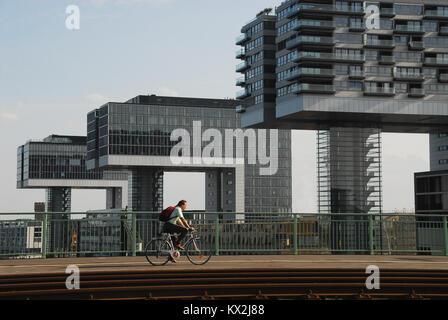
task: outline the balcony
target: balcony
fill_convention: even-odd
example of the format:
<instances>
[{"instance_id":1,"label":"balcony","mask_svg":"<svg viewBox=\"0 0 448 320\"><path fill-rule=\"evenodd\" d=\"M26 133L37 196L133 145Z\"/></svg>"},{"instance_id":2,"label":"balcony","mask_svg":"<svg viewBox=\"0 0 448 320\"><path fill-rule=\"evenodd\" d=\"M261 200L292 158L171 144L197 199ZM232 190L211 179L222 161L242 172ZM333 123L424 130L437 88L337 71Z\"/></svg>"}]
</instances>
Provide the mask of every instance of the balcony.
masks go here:
<instances>
[{"instance_id":1,"label":"balcony","mask_svg":"<svg viewBox=\"0 0 448 320\"><path fill-rule=\"evenodd\" d=\"M292 61L297 63L306 61L327 62L341 62L360 63L364 63L366 57L363 55L350 54L346 55L330 53L316 52L296 52L295 56L292 59Z\"/></svg>"},{"instance_id":2,"label":"balcony","mask_svg":"<svg viewBox=\"0 0 448 320\"><path fill-rule=\"evenodd\" d=\"M391 65L395 64L395 57L393 56L380 56L378 59L378 63L384 65Z\"/></svg>"},{"instance_id":3,"label":"balcony","mask_svg":"<svg viewBox=\"0 0 448 320\"><path fill-rule=\"evenodd\" d=\"M424 64L427 66L448 66L448 59L439 58L431 57L427 57L426 59L425 57Z\"/></svg>"},{"instance_id":4,"label":"balcony","mask_svg":"<svg viewBox=\"0 0 448 320\"><path fill-rule=\"evenodd\" d=\"M364 79L365 77L364 71L360 70L350 70L349 73L349 78L352 79Z\"/></svg>"},{"instance_id":5,"label":"balcony","mask_svg":"<svg viewBox=\"0 0 448 320\"><path fill-rule=\"evenodd\" d=\"M445 83L448 82L448 73L440 73L439 76L439 82Z\"/></svg>"},{"instance_id":6,"label":"balcony","mask_svg":"<svg viewBox=\"0 0 448 320\"><path fill-rule=\"evenodd\" d=\"M242 48L237 51L236 52L235 56L237 59L241 59L245 58L245 50L246 49Z\"/></svg>"},{"instance_id":7,"label":"balcony","mask_svg":"<svg viewBox=\"0 0 448 320\"><path fill-rule=\"evenodd\" d=\"M244 113L246 111L244 106L241 105L237 105L235 109L236 113Z\"/></svg>"},{"instance_id":8,"label":"balcony","mask_svg":"<svg viewBox=\"0 0 448 320\"><path fill-rule=\"evenodd\" d=\"M361 32L365 31L366 27L365 23L350 23L349 27L349 31L356 32Z\"/></svg>"},{"instance_id":9,"label":"balcony","mask_svg":"<svg viewBox=\"0 0 448 320\"><path fill-rule=\"evenodd\" d=\"M243 89L245 90L238 91L236 95L236 99L244 99L250 96L251 94L247 89Z\"/></svg>"},{"instance_id":10,"label":"balcony","mask_svg":"<svg viewBox=\"0 0 448 320\"><path fill-rule=\"evenodd\" d=\"M383 17L388 17L390 18L395 16L396 15L395 12L394 8L381 8L380 11L380 16Z\"/></svg>"},{"instance_id":11,"label":"balcony","mask_svg":"<svg viewBox=\"0 0 448 320\"><path fill-rule=\"evenodd\" d=\"M369 96L394 96L395 94L395 88L391 88L373 87L365 87L364 91L364 95Z\"/></svg>"},{"instance_id":12,"label":"balcony","mask_svg":"<svg viewBox=\"0 0 448 320\"><path fill-rule=\"evenodd\" d=\"M348 6L338 6L336 5L334 10L336 14L337 13L342 14L360 15L364 15L365 13L365 12L364 8L360 7Z\"/></svg>"},{"instance_id":13,"label":"balcony","mask_svg":"<svg viewBox=\"0 0 448 320\"><path fill-rule=\"evenodd\" d=\"M303 83L304 84L299 84L291 91L296 94L309 93L330 94L334 94L336 91L333 85L329 85L309 84Z\"/></svg>"},{"instance_id":14,"label":"balcony","mask_svg":"<svg viewBox=\"0 0 448 320\"><path fill-rule=\"evenodd\" d=\"M333 60L337 62L341 62L360 63L364 63L365 61L365 56L360 54L332 54L333 56Z\"/></svg>"},{"instance_id":15,"label":"balcony","mask_svg":"<svg viewBox=\"0 0 448 320\"><path fill-rule=\"evenodd\" d=\"M324 46L333 46L335 42L334 38L330 37L308 36L300 36L286 42L286 49L291 50L298 47L305 45Z\"/></svg>"},{"instance_id":16,"label":"balcony","mask_svg":"<svg viewBox=\"0 0 448 320\"><path fill-rule=\"evenodd\" d=\"M326 4L314 4L308 3L310 4L300 4L297 9L290 12L286 17L291 18L297 15L304 13L313 13L320 14L318 13L331 14L345 14L360 15L364 15L364 8L360 7L348 6L337 6Z\"/></svg>"},{"instance_id":17,"label":"balcony","mask_svg":"<svg viewBox=\"0 0 448 320\"><path fill-rule=\"evenodd\" d=\"M299 68L290 73L289 75L285 77L285 80L289 81L293 81L299 78L333 78L335 77L335 73L333 69L311 68Z\"/></svg>"},{"instance_id":18,"label":"balcony","mask_svg":"<svg viewBox=\"0 0 448 320\"><path fill-rule=\"evenodd\" d=\"M243 45L243 44L251 39L251 36L246 33L245 33L243 34L242 34L236 38L236 45Z\"/></svg>"},{"instance_id":19,"label":"balcony","mask_svg":"<svg viewBox=\"0 0 448 320\"><path fill-rule=\"evenodd\" d=\"M409 50L416 50L421 51L425 49L424 42L416 41L409 41L409 42L408 46Z\"/></svg>"},{"instance_id":20,"label":"balcony","mask_svg":"<svg viewBox=\"0 0 448 320\"><path fill-rule=\"evenodd\" d=\"M395 41L393 40L386 40L374 39L370 39L366 38L364 42L364 46L368 48L384 48L391 49L395 48Z\"/></svg>"},{"instance_id":21,"label":"balcony","mask_svg":"<svg viewBox=\"0 0 448 320\"><path fill-rule=\"evenodd\" d=\"M295 23L295 27L292 29L296 31L305 29L314 30L331 30L335 29L335 23L332 21L312 20L297 20L297 23Z\"/></svg>"},{"instance_id":22,"label":"balcony","mask_svg":"<svg viewBox=\"0 0 448 320\"><path fill-rule=\"evenodd\" d=\"M424 89L420 88L411 88L409 93L408 94L409 97L413 97L418 98L424 97L426 94Z\"/></svg>"},{"instance_id":23,"label":"balcony","mask_svg":"<svg viewBox=\"0 0 448 320\"><path fill-rule=\"evenodd\" d=\"M296 9L290 12L287 16L287 18L290 18L298 14L305 13L323 13L321 12L328 13L332 13L334 10L334 6L332 5L318 4L300 4Z\"/></svg>"},{"instance_id":24,"label":"balcony","mask_svg":"<svg viewBox=\"0 0 448 320\"><path fill-rule=\"evenodd\" d=\"M426 18L439 19L448 19L448 11L446 10L426 10L424 14L425 19Z\"/></svg>"},{"instance_id":25,"label":"balcony","mask_svg":"<svg viewBox=\"0 0 448 320\"><path fill-rule=\"evenodd\" d=\"M394 33L401 34L424 34L425 32L422 26L414 25L415 26L407 25L395 25Z\"/></svg>"},{"instance_id":26,"label":"balcony","mask_svg":"<svg viewBox=\"0 0 448 320\"><path fill-rule=\"evenodd\" d=\"M444 26L440 28L439 33L440 36L448 36L448 26Z\"/></svg>"},{"instance_id":27,"label":"balcony","mask_svg":"<svg viewBox=\"0 0 448 320\"><path fill-rule=\"evenodd\" d=\"M245 81L245 77L241 77L237 79L236 82L236 86L245 86L246 82Z\"/></svg>"},{"instance_id":28,"label":"balcony","mask_svg":"<svg viewBox=\"0 0 448 320\"><path fill-rule=\"evenodd\" d=\"M421 73L416 73L398 72L394 72L394 79L398 81L415 81L419 82L424 81L424 75Z\"/></svg>"},{"instance_id":29,"label":"balcony","mask_svg":"<svg viewBox=\"0 0 448 320\"><path fill-rule=\"evenodd\" d=\"M246 61L241 63L236 66L236 72L243 72L250 68L249 62L248 64Z\"/></svg>"}]
</instances>

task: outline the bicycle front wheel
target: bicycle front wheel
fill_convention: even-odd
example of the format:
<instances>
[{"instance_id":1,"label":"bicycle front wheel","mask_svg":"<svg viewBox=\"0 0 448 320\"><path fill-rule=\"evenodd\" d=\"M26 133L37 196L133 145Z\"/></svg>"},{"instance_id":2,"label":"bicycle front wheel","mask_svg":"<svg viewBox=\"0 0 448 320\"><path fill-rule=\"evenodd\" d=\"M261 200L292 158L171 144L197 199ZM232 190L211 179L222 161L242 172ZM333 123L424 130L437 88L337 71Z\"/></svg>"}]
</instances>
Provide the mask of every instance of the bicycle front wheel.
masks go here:
<instances>
[{"instance_id":1,"label":"bicycle front wheel","mask_svg":"<svg viewBox=\"0 0 448 320\"><path fill-rule=\"evenodd\" d=\"M152 239L147 245L145 249L145 253L147 261L151 264L155 266L160 266L164 265L169 261L170 255L170 245L168 241L161 239Z\"/></svg>"},{"instance_id":2,"label":"bicycle front wheel","mask_svg":"<svg viewBox=\"0 0 448 320\"><path fill-rule=\"evenodd\" d=\"M210 259L213 253L212 246L206 242L201 241L201 239L197 238L195 238L187 244L186 251L186 255L189 261L194 264L197 265L202 265L208 262Z\"/></svg>"}]
</instances>

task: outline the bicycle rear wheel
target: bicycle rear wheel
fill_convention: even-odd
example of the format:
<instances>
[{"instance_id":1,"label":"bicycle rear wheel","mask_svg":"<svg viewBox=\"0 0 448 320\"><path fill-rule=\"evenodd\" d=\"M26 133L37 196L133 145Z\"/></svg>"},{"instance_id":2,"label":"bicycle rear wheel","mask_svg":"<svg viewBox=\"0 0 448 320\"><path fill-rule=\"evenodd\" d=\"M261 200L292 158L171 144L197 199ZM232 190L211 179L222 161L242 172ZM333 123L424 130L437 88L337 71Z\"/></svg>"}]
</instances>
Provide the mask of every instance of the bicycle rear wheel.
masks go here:
<instances>
[{"instance_id":1,"label":"bicycle rear wheel","mask_svg":"<svg viewBox=\"0 0 448 320\"><path fill-rule=\"evenodd\" d=\"M186 248L186 256L190 262L196 265L203 265L209 261L213 253L212 246L208 243L203 241L199 238L193 238L193 240L188 243Z\"/></svg>"},{"instance_id":2,"label":"bicycle rear wheel","mask_svg":"<svg viewBox=\"0 0 448 320\"><path fill-rule=\"evenodd\" d=\"M145 249L145 254L147 261L151 264L155 266L160 266L164 265L169 261L170 257L170 252L171 248L169 242L163 239L156 239L151 240L147 245Z\"/></svg>"}]
</instances>

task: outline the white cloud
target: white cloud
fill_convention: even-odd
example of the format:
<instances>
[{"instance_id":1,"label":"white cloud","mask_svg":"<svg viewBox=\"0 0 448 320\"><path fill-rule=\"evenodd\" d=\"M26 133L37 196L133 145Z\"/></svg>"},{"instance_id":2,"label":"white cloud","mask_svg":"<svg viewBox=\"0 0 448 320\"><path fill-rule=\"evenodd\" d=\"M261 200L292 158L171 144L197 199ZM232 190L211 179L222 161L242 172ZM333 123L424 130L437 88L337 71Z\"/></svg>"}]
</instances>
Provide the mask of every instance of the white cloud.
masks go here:
<instances>
[{"instance_id":1,"label":"white cloud","mask_svg":"<svg viewBox=\"0 0 448 320\"><path fill-rule=\"evenodd\" d=\"M167 4L175 2L175 0L89 0L93 5L97 7L101 7L107 4L111 3L117 5L125 5L125 4L129 5L142 3L143 4L153 4L160 5Z\"/></svg>"},{"instance_id":2,"label":"white cloud","mask_svg":"<svg viewBox=\"0 0 448 320\"><path fill-rule=\"evenodd\" d=\"M96 104L100 104L108 102L109 100L108 98L98 93L94 93L90 94L85 97L88 101Z\"/></svg>"},{"instance_id":3,"label":"white cloud","mask_svg":"<svg viewBox=\"0 0 448 320\"><path fill-rule=\"evenodd\" d=\"M156 94L163 96L179 96L179 94L176 90L166 87L159 87L158 89L158 93Z\"/></svg>"},{"instance_id":4,"label":"white cloud","mask_svg":"<svg viewBox=\"0 0 448 320\"><path fill-rule=\"evenodd\" d=\"M2 113L0 113L0 118L4 120L8 120L13 121L18 120L18 115L14 113L4 112Z\"/></svg>"}]
</instances>

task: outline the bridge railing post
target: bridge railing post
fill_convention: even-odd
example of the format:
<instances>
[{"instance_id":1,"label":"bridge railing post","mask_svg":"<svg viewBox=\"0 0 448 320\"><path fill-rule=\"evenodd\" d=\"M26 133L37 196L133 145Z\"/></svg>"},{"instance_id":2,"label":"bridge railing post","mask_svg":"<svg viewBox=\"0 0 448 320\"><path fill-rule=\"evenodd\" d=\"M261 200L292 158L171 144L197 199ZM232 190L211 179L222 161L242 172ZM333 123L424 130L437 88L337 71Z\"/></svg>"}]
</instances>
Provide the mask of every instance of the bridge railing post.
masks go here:
<instances>
[{"instance_id":1,"label":"bridge railing post","mask_svg":"<svg viewBox=\"0 0 448 320\"><path fill-rule=\"evenodd\" d=\"M370 251L370 255L374 255L374 244L373 227L373 216L371 213L369 216L369 241Z\"/></svg>"},{"instance_id":2,"label":"bridge railing post","mask_svg":"<svg viewBox=\"0 0 448 320\"><path fill-rule=\"evenodd\" d=\"M46 259L47 253L47 227L48 215L45 211L45 213L43 213L42 230L42 245L41 243L42 249L42 259Z\"/></svg>"},{"instance_id":3,"label":"bridge railing post","mask_svg":"<svg viewBox=\"0 0 448 320\"><path fill-rule=\"evenodd\" d=\"M219 230L219 214L216 214L215 225L215 252L216 256L219 256L219 235L220 237Z\"/></svg>"},{"instance_id":4,"label":"bridge railing post","mask_svg":"<svg viewBox=\"0 0 448 320\"><path fill-rule=\"evenodd\" d=\"M136 239L137 231L136 232L137 224L137 217L135 213L133 213L132 216L132 244L131 248L132 252L132 256L136 256L136 245L137 237Z\"/></svg>"},{"instance_id":5,"label":"bridge railing post","mask_svg":"<svg viewBox=\"0 0 448 320\"><path fill-rule=\"evenodd\" d=\"M298 238L297 240L298 234L298 227L297 225L298 221L297 214L294 214L294 229L293 235L294 255L297 255L298 253Z\"/></svg>"},{"instance_id":6,"label":"bridge railing post","mask_svg":"<svg viewBox=\"0 0 448 320\"><path fill-rule=\"evenodd\" d=\"M445 256L448 256L448 231L447 216L443 216L443 226L444 234L445 252Z\"/></svg>"}]
</instances>

